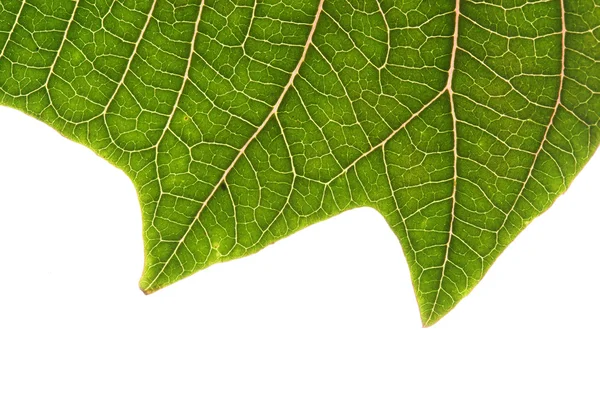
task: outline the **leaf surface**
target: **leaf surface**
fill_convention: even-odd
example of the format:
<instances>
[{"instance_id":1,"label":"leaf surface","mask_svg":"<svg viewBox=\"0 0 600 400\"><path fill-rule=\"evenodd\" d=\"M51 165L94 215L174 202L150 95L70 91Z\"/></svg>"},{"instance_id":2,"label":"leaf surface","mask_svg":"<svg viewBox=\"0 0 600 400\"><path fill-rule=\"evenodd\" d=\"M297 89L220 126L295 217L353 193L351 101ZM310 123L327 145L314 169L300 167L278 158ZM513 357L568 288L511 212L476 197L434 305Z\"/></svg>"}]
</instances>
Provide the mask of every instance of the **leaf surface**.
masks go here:
<instances>
[{"instance_id":1,"label":"leaf surface","mask_svg":"<svg viewBox=\"0 0 600 400\"><path fill-rule=\"evenodd\" d=\"M432 325L449 311L480 281L496 258L521 231L563 193L597 148L599 140L600 44L595 31L600 24L600 9L590 0L401 1L397 0L134 0L0 0L0 104L14 107L43 121L68 138L85 145L127 173L137 189L142 210L145 245L145 265L140 287L148 294L215 263L246 256L313 223L357 207L373 207L384 216L405 250L424 326Z\"/></svg>"}]
</instances>

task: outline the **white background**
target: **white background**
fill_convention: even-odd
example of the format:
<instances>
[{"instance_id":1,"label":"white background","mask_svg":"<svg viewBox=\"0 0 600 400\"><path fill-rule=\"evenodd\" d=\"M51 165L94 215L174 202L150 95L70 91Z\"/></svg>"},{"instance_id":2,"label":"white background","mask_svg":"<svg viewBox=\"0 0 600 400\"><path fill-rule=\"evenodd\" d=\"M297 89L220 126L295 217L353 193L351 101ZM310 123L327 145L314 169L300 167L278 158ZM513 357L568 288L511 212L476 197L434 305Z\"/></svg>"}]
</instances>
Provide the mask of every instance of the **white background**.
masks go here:
<instances>
[{"instance_id":1,"label":"white background","mask_svg":"<svg viewBox=\"0 0 600 400\"><path fill-rule=\"evenodd\" d=\"M30 399L278 399L600 399L599 247L600 207L600 155L594 159L550 211L535 221L500 258L479 286L455 310L432 328L422 329L404 257L396 239L381 216L371 209L355 210L309 228L250 257L212 267L152 295L144 297L137 286L143 263L141 220L135 190L126 176L87 149L67 140L43 124L13 110L0 107L0 399Z\"/></svg>"}]
</instances>

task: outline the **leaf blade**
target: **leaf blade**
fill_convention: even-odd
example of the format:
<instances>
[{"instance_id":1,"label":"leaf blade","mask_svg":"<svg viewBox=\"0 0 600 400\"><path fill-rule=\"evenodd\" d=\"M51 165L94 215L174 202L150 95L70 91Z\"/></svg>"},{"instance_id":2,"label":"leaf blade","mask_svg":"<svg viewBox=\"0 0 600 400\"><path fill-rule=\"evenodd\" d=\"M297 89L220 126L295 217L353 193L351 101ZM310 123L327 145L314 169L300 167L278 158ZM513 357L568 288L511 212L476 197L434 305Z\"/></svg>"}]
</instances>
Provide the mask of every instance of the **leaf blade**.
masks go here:
<instances>
[{"instance_id":1,"label":"leaf blade","mask_svg":"<svg viewBox=\"0 0 600 400\"><path fill-rule=\"evenodd\" d=\"M382 213L399 239L407 257L424 325L430 326L450 311L483 277L493 262L526 225L564 192L598 146L596 78L599 72L593 28L600 24L600 18L589 13L590 1L567 3L562 0L527 3L514 7L460 0L427 4L372 0L359 5L343 0L296 2L245 1L234 3L205 0L191 4L156 0L130 3L56 0L52 2L7 0L0 8L0 73L0 102L34 115L71 139L83 143L130 175L138 191L143 214L146 260L140 286L147 294L215 263L246 256L306 226L355 207L372 207Z\"/></svg>"}]
</instances>

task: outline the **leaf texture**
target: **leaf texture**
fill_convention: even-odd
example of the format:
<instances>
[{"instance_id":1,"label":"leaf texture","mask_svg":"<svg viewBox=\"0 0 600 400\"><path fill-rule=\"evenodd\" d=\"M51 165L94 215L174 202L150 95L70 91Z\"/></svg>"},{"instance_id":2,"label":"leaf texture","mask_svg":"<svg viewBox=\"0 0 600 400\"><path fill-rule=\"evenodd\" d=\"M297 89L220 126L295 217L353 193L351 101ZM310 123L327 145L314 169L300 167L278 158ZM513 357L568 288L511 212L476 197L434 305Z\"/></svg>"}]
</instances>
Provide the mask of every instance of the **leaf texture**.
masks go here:
<instances>
[{"instance_id":1,"label":"leaf texture","mask_svg":"<svg viewBox=\"0 0 600 400\"><path fill-rule=\"evenodd\" d=\"M424 326L430 326L447 313L479 282L496 258L529 222L548 208L569 185L597 148L599 139L600 79L599 7L593 0L483 0L437 1L374 0L0 0L0 102L44 121L66 137L83 144L127 173L136 186L142 210L145 245L145 265L140 287L148 294L213 264L248 255L304 227L358 206L378 209L398 237L407 258Z\"/></svg>"}]
</instances>

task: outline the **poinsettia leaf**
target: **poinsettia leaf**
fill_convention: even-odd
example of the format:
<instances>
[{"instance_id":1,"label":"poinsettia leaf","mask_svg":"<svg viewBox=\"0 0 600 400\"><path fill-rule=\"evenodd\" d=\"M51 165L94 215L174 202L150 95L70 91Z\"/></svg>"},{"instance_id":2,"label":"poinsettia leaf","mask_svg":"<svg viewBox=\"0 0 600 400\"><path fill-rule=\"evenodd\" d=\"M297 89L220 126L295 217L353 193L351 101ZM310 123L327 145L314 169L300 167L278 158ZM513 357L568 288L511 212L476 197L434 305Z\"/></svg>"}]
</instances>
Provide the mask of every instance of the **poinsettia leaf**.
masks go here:
<instances>
[{"instance_id":1,"label":"poinsettia leaf","mask_svg":"<svg viewBox=\"0 0 600 400\"><path fill-rule=\"evenodd\" d=\"M600 103L600 44L596 30L600 24L600 10L592 0L501 0L411 1L389 0L0 0L0 103L20 110L43 121L71 140L84 144L128 174L137 189L143 215L145 266L140 286L148 294L215 263L246 256L309 225L356 207L373 207L384 216L405 250L424 325L432 325L449 311L480 281L496 258L523 229L565 190L598 147Z\"/></svg>"}]
</instances>

